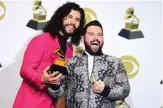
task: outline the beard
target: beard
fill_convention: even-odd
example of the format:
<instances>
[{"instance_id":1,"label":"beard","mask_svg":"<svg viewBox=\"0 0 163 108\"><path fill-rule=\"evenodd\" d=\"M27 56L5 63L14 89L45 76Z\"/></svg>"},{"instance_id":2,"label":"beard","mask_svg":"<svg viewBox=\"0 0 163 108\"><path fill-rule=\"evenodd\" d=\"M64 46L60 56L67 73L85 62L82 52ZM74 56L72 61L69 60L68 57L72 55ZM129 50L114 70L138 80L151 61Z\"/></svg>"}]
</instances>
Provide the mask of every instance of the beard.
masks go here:
<instances>
[{"instance_id":1,"label":"beard","mask_svg":"<svg viewBox=\"0 0 163 108\"><path fill-rule=\"evenodd\" d=\"M71 33L67 33L66 28L66 26L73 25L71 24L65 24L67 25L62 25L61 27L61 31L63 34L63 35L68 37L73 35L73 33L77 31L76 27L74 25L73 28L74 26L74 31Z\"/></svg>"},{"instance_id":2,"label":"beard","mask_svg":"<svg viewBox=\"0 0 163 108\"><path fill-rule=\"evenodd\" d=\"M91 42L90 43L90 44L86 42L84 42L85 48L88 53L93 56L98 56L104 54L102 52L102 48L104 43L101 44L101 46L99 41L97 41L99 44L100 45L97 51L93 51L91 48L91 45L93 41Z\"/></svg>"}]
</instances>

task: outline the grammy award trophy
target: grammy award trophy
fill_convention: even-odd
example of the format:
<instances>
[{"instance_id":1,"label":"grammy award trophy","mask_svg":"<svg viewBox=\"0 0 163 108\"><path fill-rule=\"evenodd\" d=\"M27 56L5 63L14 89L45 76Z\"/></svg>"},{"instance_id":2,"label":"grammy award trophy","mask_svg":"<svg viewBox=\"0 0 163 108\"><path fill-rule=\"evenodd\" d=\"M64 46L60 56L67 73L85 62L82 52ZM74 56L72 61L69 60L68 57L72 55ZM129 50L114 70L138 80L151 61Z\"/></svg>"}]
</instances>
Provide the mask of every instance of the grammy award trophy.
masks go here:
<instances>
[{"instance_id":1,"label":"grammy award trophy","mask_svg":"<svg viewBox=\"0 0 163 108\"><path fill-rule=\"evenodd\" d=\"M139 19L134 15L134 7L133 9L132 7L128 9L125 14L125 20L126 20L125 24L125 28L124 28L120 31L118 35L127 39L133 39L144 38L143 34L141 30L138 30L139 23Z\"/></svg>"},{"instance_id":2,"label":"grammy award trophy","mask_svg":"<svg viewBox=\"0 0 163 108\"><path fill-rule=\"evenodd\" d=\"M35 2L34 0L33 13L33 19L32 19L28 22L26 26L33 29L38 30L42 30L47 23L46 18L47 13L46 8L45 10L42 6L42 2L38 0L36 0Z\"/></svg>"},{"instance_id":3,"label":"grammy award trophy","mask_svg":"<svg viewBox=\"0 0 163 108\"><path fill-rule=\"evenodd\" d=\"M50 67L48 71L50 73L52 73L58 71L61 73L63 74L61 75L68 75L67 64L67 57L66 59L65 55L60 48L59 46L53 53L53 54L58 56L58 58L54 60L52 65ZM56 85L50 85L50 87L54 89L58 89L60 87Z\"/></svg>"}]
</instances>

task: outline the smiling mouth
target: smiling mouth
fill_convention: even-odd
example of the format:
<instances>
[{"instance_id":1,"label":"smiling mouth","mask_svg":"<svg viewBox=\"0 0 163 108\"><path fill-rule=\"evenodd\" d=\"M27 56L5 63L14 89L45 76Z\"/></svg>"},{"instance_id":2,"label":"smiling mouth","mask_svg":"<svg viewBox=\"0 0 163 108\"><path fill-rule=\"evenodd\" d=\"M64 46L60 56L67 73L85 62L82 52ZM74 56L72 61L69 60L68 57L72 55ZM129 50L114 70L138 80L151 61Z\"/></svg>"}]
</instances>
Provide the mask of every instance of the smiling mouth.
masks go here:
<instances>
[{"instance_id":1,"label":"smiling mouth","mask_svg":"<svg viewBox=\"0 0 163 108\"><path fill-rule=\"evenodd\" d=\"M74 29L74 27L70 25L66 26L71 29Z\"/></svg>"},{"instance_id":2,"label":"smiling mouth","mask_svg":"<svg viewBox=\"0 0 163 108\"><path fill-rule=\"evenodd\" d=\"M91 42L91 45L95 45L97 46L101 43L97 42Z\"/></svg>"},{"instance_id":3,"label":"smiling mouth","mask_svg":"<svg viewBox=\"0 0 163 108\"><path fill-rule=\"evenodd\" d=\"M90 45L98 45L98 43L93 43Z\"/></svg>"},{"instance_id":4,"label":"smiling mouth","mask_svg":"<svg viewBox=\"0 0 163 108\"><path fill-rule=\"evenodd\" d=\"M74 29L74 27L70 25L68 25L69 28Z\"/></svg>"}]
</instances>

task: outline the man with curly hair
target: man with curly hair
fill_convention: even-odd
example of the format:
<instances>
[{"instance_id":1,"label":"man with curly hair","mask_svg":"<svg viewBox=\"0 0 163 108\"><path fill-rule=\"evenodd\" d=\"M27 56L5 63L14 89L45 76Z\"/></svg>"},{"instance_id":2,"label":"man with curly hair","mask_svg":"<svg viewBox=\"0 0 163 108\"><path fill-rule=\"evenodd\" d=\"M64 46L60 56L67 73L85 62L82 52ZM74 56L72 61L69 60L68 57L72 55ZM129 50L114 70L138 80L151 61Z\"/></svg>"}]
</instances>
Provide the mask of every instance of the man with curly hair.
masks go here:
<instances>
[{"instance_id":1,"label":"man with curly hair","mask_svg":"<svg viewBox=\"0 0 163 108\"><path fill-rule=\"evenodd\" d=\"M56 108L56 104L52 100L47 91L48 85L54 84L57 85L62 76L62 74L58 72L55 72L51 74L45 73L43 76L43 71L47 71L48 70L50 65L58 58L58 55L54 55L53 52L57 50L56 49L60 48L64 54L66 58L70 58L73 54L73 50L72 45L78 45L80 41L81 35L81 31L85 23L85 19L84 10L77 4L73 2L67 2L60 7L56 10L48 23L43 30L43 33L40 34L32 39L28 45L26 50L24 56L23 62L20 71L20 76L21 76L23 80L21 85L16 96L13 108ZM70 39L70 42L67 42L68 39Z\"/></svg>"}]
</instances>

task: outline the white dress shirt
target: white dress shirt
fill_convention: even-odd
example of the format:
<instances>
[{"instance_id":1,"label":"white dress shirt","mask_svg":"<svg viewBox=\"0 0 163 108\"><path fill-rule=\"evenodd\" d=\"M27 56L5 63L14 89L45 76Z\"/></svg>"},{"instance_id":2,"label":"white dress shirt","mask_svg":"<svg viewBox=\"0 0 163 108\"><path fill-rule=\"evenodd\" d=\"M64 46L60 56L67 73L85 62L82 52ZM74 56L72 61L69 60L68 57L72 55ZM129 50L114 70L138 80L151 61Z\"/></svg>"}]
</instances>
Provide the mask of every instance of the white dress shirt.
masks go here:
<instances>
[{"instance_id":1,"label":"white dress shirt","mask_svg":"<svg viewBox=\"0 0 163 108\"><path fill-rule=\"evenodd\" d=\"M90 79L92 72L94 59L94 56L90 55L89 53L85 51L85 52L88 56L88 66L89 78Z\"/></svg>"}]
</instances>

